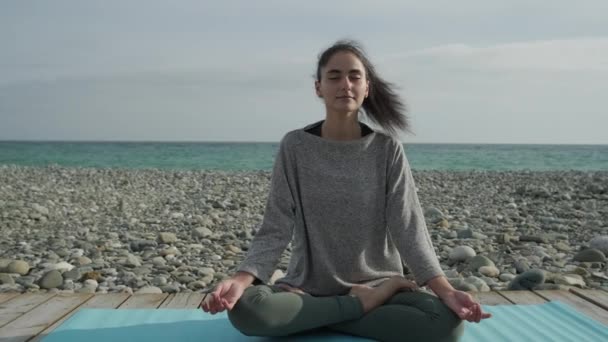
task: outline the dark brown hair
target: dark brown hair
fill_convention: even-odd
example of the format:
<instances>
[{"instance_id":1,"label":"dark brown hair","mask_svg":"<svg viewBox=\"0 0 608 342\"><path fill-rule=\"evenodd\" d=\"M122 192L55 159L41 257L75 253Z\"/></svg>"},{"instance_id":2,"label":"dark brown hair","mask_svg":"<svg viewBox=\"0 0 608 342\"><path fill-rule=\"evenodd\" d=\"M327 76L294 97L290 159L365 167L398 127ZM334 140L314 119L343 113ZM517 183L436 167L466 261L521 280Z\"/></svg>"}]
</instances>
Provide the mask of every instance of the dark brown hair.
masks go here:
<instances>
[{"instance_id":1,"label":"dark brown hair","mask_svg":"<svg viewBox=\"0 0 608 342\"><path fill-rule=\"evenodd\" d=\"M332 56L339 52L349 52L355 55L362 63L365 69L366 76L369 81L369 91L368 96L363 102L362 107L366 116L373 122L377 124L385 130L389 135L396 136L398 130L412 133L409 124L409 120L406 114L406 107L403 101L394 90L395 86L381 78L376 72L374 67L369 60L360 44L352 40L339 40L320 54L318 60L316 72L316 80L321 81L321 68L325 67Z\"/></svg>"}]
</instances>

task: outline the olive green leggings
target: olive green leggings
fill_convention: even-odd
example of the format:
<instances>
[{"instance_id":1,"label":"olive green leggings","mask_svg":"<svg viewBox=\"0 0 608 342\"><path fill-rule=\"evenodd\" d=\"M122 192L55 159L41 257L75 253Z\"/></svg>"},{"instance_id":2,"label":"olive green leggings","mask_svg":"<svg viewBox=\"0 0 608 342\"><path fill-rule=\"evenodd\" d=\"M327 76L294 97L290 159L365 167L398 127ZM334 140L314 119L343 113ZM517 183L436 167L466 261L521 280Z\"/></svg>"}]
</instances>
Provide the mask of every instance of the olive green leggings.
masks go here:
<instances>
[{"instance_id":1,"label":"olive green leggings","mask_svg":"<svg viewBox=\"0 0 608 342\"><path fill-rule=\"evenodd\" d=\"M318 297L290 292L277 286L258 285L247 288L232 310L228 312L229 319L233 326L247 336L284 336L304 332L318 331L323 329L383 341L457 341L462 335L464 328L463 321L435 296L424 291L398 292L381 306L364 314L362 305L359 299L350 295L338 296Z\"/></svg>"}]
</instances>

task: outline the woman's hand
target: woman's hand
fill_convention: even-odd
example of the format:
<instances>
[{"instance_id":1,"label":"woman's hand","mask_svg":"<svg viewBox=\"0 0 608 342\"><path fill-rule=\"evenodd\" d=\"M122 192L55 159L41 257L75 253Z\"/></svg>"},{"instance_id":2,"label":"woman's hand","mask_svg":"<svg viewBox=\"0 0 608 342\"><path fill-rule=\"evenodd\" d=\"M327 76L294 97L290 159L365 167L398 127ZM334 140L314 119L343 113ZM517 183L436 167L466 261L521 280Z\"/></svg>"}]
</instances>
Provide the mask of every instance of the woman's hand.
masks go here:
<instances>
[{"instance_id":1,"label":"woman's hand","mask_svg":"<svg viewBox=\"0 0 608 342\"><path fill-rule=\"evenodd\" d=\"M445 293L442 297L440 297L443 302L462 319L471 322L479 323L483 319L490 318L492 314L482 312L481 305L467 292L457 290L453 290Z\"/></svg>"},{"instance_id":2,"label":"woman's hand","mask_svg":"<svg viewBox=\"0 0 608 342\"><path fill-rule=\"evenodd\" d=\"M242 295L244 291L248 286L241 281L231 278L222 281L218 284L214 291L207 294L205 298L201 303L201 308L206 312L213 314L226 310L231 310Z\"/></svg>"}]
</instances>

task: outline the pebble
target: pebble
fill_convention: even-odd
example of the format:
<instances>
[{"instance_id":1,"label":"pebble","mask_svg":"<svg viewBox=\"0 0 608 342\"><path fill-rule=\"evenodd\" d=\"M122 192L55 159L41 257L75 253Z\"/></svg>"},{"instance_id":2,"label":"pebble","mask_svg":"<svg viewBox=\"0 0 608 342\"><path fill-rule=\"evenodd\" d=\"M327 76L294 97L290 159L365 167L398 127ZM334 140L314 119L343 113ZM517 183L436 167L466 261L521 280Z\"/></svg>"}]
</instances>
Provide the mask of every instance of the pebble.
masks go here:
<instances>
[{"instance_id":1,"label":"pebble","mask_svg":"<svg viewBox=\"0 0 608 342\"><path fill-rule=\"evenodd\" d=\"M591 248L590 248L578 252L573 258L574 261L585 262L604 262L606 261L606 257L603 252L597 249Z\"/></svg>"},{"instance_id":2,"label":"pebble","mask_svg":"<svg viewBox=\"0 0 608 342\"><path fill-rule=\"evenodd\" d=\"M474 249L468 246L457 246L450 251L449 255L449 259L456 262L466 261L471 258L477 255Z\"/></svg>"},{"instance_id":3,"label":"pebble","mask_svg":"<svg viewBox=\"0 0 608 342\"><path fill-rule=\"evenodd\" d=\"M0 291L61 291L106 293L143 291L164 292L201 291L232 275L244 257L263 220L270 178L270 171L249 172L88 169L60 167L21 167L0 165L0 215L3 237L0 241ZM461 288L473 291L507 288L557 288L571 286L608 289L607 249L608 233L605 205L608 196L603 185L608 183L608 172L557 171L553 172L458 172L413 170L428 228L446 276ZM289 246L281 257L276 274L280 275L288 264L291 251Z\"/></svg>"},{"instance_id":4,"label":"pebble","mask_svg":"<svg viewBox=\"0 0 608 342\"><path fill-rule=\"evenodd\" d=\"M478 271L480 267L487 266L495 267L495 266L494 262L485 256L481 255L477 255L468 260L468 268L473 271Z\"/></svg>"},{"instance_id":5,"label":"pebble","mask_svg":"<svg viewBox=\"0 0 608 342\"><path fill-rule=\"evenodd\" d=\"M30 268L29 264L26 262L22 260L17 260L10 262L6 267L6 272L9 273L15 273L21 275L25 275L29 272Z\"/></svg>"},{"instance_id":6,"label":"pebble","mask_svg":"<svg viewBox=\"0 0 608 342\"><path fill-rule=\"evenodd\" d=\"M62 285L63 283L63 278L61 272L58 270L52 270L48 272L40 279L39 286L44 289L49 289L56 288Z\"/></svg>"},{"instance_id":7,"label":"pebble","mask_svg":"<svg viewBox=\"0 0 608 342\"><path fill-rule=\"evenodd\" d=\"M515 277L509 284L508 289L511 290L529 290L534 288L538 285L543 284L545 280L545 271L538 269L531 269Z\"/></svg>"},{"instance_id":8,"label":"pebble","mask_svg":"<svg viewBox=\"0 0 608 342\"><path fill-rule=\"evenodd\" d=\"M596 249L600 251L606 255L608 255L608 235L604 235L602 236L597 236L593 238L589 241L589 247L593 249Z\"/></svg>"},{"instance_id":9,"label":"pebble","mask_svg":"<svg viewBox=\"0 0 608 342\"><path fill-rule=\"evenodd\" d=\"M479 273L488 277L498 277L500 273L500 271L497 267L493 266L482 266L478 268L478 271Z\"/></svg>"},{"instance_id":10,"label":"pebble","mask_svg":"<svg viewBox=\"0 0 608 342\"><path fill-rule=\"evenodd\" d=\"M145 286L134 292L134 293L139 294L158 294L162 293L162 291L159 287L153 286Z\"/></svg>"}]
</instances>

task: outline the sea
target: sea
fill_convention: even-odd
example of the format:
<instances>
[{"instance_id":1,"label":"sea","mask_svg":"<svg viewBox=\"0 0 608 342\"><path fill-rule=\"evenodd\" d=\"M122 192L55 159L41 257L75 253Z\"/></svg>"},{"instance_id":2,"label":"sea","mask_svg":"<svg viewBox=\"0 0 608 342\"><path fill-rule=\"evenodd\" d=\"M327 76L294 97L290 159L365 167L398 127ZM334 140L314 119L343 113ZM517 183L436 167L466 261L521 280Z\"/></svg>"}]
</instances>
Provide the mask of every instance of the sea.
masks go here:
<instances>
[{"instance_id":1,"label":"sea","mask_svg":"<svg viewBox=\"0 0 608 342\"><path fill-rule=\"evenodd\" d=\"M139 169L249 171L271 170L280 143L264 142L80 142L0 141L0 165L14 165L43 167L51 165L88 168L116 168ZM472 170L503 171L525 170L534 171L561 171L568 170L591 171L608 171L608 145L535 145L513 144L404 144L404 149L412 169L419 170L465 171Z\"/></svg>"}]
</instances>

